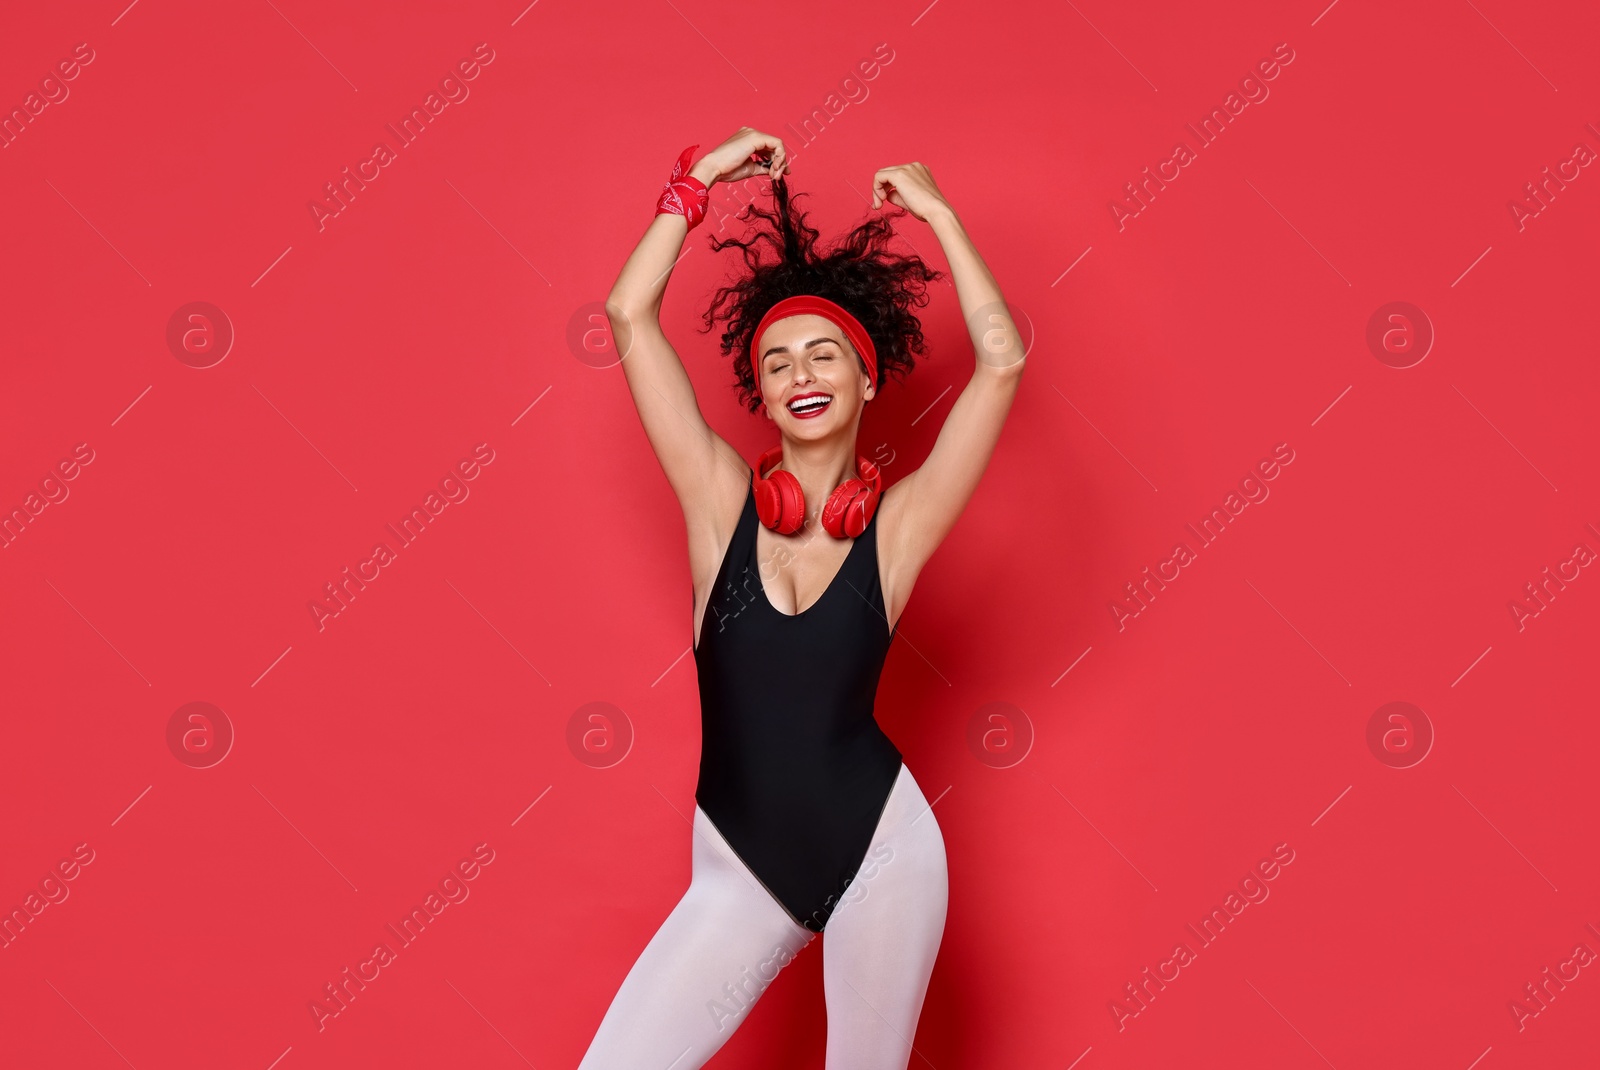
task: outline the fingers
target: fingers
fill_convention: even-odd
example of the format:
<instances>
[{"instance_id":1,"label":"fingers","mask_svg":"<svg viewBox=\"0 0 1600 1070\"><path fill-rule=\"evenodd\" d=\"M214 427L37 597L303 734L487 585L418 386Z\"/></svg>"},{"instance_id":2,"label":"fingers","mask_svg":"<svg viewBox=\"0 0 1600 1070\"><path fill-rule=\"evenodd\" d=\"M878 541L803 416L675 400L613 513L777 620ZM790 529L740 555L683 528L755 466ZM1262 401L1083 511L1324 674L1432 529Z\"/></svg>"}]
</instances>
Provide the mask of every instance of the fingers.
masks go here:
<instances>
[{"instance_id":1,"label":"fingers","mask_svg":"<svg viewBox=\"0 0 1600 1070\"><path fill-rule=\"evenodd\" d=\"M735 148L742 150L742 160L723 177L723 181L738 181L763 173L773 180L790 174L791 166L786 147L782 139L747 126L741 126L737 132L727 141L719 152Z\"/></svg>"},{"instance_id":2,"label":"fingers","mask_svg":"<svg viewBox=\"0 0 1600 1070\"><path fill-rule=\"evenodd\" d=\"M773 178L778 177L777 169L770 161L763 159L749 159L744 162L729 176L728 181L735 182L765 174Z\"/></svg>"},{"instance_id":3,"label":"fingers","mask_svg":"<svg viewBox=\"0 0 1600 1070\"><path fill-rule=\"evenodd\" d=\"M787 173L788 167L788 160L786 151L782 144L781 140L774 139L774 146L769 157L766 161L767 166L766 171L769 177L775 179Z\"/></svg>"},{"instance_id":4,"label":"fingers","mask_svg":"<svg viewBox=\"0 0 1600 1070\"><path fill-rule=\"evenodd\" d=\"M895 192L893 183L888 176L899 168L885 168L875 173L873 184L873 209L879 209L885 200L892 200Z\"/></svg>"},{"instance_id":5,"label":"fingers","mask_svg":"<svg viewBox=\"0 0 1600 1070\"><path fill-rule=\"evenodd\" d=\"M884 200L890 199L890 194L894 192L894 180L903 170L902 166L897 165L879 169L873 176L874 209L879 208Z\"/></svg>"},{"instance_id":6,"label":"fingers","mask_svg":"<svg viewBox=\"0 0 1600 1070\"><path fill-rule=\"evenodd\" d=\"M767 171L770 177L776 178L788 172L788 162L787 151L781 138L745 127L740 130L748 145L748 155L753 155L759 150L768 156L770 167ZM758 166L751 173L761 170Z\"/></svg>"}]
</instances>

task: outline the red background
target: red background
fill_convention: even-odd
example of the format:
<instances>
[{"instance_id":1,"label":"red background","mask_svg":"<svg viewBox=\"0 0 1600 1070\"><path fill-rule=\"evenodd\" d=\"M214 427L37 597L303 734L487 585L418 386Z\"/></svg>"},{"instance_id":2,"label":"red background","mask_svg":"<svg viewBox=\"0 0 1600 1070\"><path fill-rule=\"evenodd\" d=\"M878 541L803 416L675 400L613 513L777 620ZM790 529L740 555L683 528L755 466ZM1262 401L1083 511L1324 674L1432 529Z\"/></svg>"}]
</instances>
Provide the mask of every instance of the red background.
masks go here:
<instances>
[{"instance_id":1,"label":"red background","mask_svg":"<svg viewBox=\"0 0 1600 1070\"><path fill-rule=\"evenodd\" d=\"M12 110L82 41L95 56L0 154L6 213L0 507L18 509L79 442L94 456L0 553L5 727L0 905L10 912L81 842L94 857L0 954L6 1066L575 1066L628 967L687 886L698 730L684 525L611 357L581 332L644 229L672 159L747 124L786 137L814 220L832 234L864 217L874 169L918 159L929 166L1033 337L1023 389L977 496L918 582L882 679L878 715L936 808L950 854L950 914L912 1066L1570 1067L1596 1062L1600 967L1592 964L1520 1027L1508 1004L1582 945L1600 952L1593 655L1600 596L1587 568L1520 627L1509 607L1546 568L1600 549L1593 322L1600 181L1587 167L1520 227L1509 206L1581 144L1600 151L1599 12L1580 3L1321 4L740 4L209 4L17 5L0 37L0 106ZM924 458L973 360L952 287L938 283L925 319L932 353L870 411L859 442L896 481ZM719 186L670 283L663 314L713 425L752 459L770 431L735 405L730 374L695 318L736 257L709 253L708 237L738 232L736 190ZM821 944L783 973L712 1065L798 1068L822 1065ZM494 453L457 502L320 631L307 605L482 442ZM321 1030L308 1006L479 843L494 853L456 903ZM1121 1028L1109 1006L1280 843L1295 857L1217 941ZM319 229L309 205L482 42L495 56L423 134ZM1368 321L1389 301L1412 303L1437 334L1423 361L1395 369L1366 345ZM166 344L168 321L195 300L214 304L237 334L220 364L192 368ZM1397 769L1366 742L1374 712L1395 700L1415 705L1436 737L1422 762ZM167 740L175 710L211 702L236 734L222 762L196 769ZM566 742L575 710L610 702L632 743L617 764L595 769ZM1188 532L1283 442L1294 457L1210 547ZM1207 147L1189 131L1282 43L1294 57ZM1110 607L1182 539L1198 558L1121 628ZM974 716L1006 702L1024 760L998 769L967 743ZM1119 228L1110 205L1182 140L1198 157ZM947 267L929 228L905 218L905 246Z\"/></svg>"}]
</instances>

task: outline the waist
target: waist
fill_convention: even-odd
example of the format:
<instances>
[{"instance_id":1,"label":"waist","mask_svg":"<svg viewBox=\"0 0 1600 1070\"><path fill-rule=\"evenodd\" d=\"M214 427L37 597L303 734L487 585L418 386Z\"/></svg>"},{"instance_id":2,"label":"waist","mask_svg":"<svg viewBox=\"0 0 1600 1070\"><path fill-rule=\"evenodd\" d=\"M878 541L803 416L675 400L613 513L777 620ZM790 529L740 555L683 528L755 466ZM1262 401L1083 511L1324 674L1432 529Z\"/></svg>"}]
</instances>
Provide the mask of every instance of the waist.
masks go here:
<instances>
[{"instance_id":1,"label":"waist","mask_svg":"<svg viewBox=\"0 0 1600 1070\"><path fill-rule=\"evenodd\" d=\"M806 732L720 731L713 728L703 731L697 792L702 802L726 802L759 809L775 805L807 809L819 800L834 798L877 798L902 765L902 754L871 717L849 734L821 735Z\"/></svg>"}]
</instances>

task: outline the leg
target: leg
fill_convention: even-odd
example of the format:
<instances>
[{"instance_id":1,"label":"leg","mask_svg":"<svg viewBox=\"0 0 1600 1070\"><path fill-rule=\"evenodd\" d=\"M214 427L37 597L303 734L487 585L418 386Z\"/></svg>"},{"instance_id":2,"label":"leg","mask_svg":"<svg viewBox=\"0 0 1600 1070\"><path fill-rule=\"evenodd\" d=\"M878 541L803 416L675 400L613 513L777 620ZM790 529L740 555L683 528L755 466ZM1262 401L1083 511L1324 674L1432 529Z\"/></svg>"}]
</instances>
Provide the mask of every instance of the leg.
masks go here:
<instances>
[{"instance_id":1,"label":"leg","mask_svg":"<svg viewBox=\"0 0 1600 1070\"><path fill-rule=\"evenodd\" d=\"M932 811L908 769L902 765L862 866L824 928L824 976L827 1017L826 1070L906 1070L926 990L943 932L947 912L948 882L944 841Z\"/></svg>"},{"instance_id":2,"label":"leg","mask_svg":"<svg viewBox=\"0 0 1600 1070\"><path fill-rule=\"evenodd\" d=\"M777 973L816 935L795 922L739 859L698 805L695 812L691 885L626 975L579 1066L579 1070L696 1070L724 1044Z\"/></svg>"}]
</instances>

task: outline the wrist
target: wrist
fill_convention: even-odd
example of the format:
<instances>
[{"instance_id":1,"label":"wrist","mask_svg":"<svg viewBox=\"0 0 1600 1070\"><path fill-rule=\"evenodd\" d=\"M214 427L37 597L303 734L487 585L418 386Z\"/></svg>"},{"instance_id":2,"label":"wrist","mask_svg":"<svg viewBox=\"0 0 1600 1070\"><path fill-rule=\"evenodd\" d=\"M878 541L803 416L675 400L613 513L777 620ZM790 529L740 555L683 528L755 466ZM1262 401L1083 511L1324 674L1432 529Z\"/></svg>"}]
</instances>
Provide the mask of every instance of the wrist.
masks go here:
<instances>
[{"instance_id":1,"label":"wrist","mask_svg":"<svg viewBox=\"0 0 1600 1070\"><path fill-rule=\"evenodd\" d=\"M707 158L703 158L689 169L688 175L695 178L709 188L718 178L716 167L707 164Z\"/></svg>"}]
</instances>

